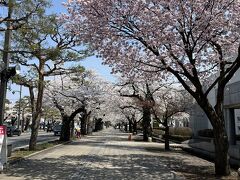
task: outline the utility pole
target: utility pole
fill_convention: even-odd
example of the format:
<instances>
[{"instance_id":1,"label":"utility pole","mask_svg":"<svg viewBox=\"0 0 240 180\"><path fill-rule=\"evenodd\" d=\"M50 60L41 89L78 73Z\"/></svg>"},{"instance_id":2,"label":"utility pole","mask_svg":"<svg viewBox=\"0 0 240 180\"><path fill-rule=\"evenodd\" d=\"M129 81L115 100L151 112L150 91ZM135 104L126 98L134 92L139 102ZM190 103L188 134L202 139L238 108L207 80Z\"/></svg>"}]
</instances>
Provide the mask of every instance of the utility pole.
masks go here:
<instances>
[{"instance_id":1,"label":"utility pole","mask_svg":"<svg viewBox=\"0 0 240 180\"><path fill-rule=\"evenodd\" d=\"M21 99L22 91L22 85L20 85L20 92L19 90L20 95L19 99L19 103L18 116L17 127L19 130L20 124L21 110L21 105L22 97Z\"/></svg>"},{"instance_id":2,"label":"utility pole","mask_svg":"<svg viewBox=\"0 0 240 180\"><path fill-rule=\"evenodd\" d=\"M6 25L7 28L5 33L4 46L3 58L4 68L3 72L1 72L1 76L0 93L0 125L3 125L5 110L5 104L7 88L8 77L7 76L7 71L9 67L9 60L10 56L9 52L10 48L11 31L11 23L10 21L13 9L13 0L9 0L7 4L8 6L8 15ZM6 5L6 2L4 1L0 1L0 2L2 5Z\"/></svg>"}]
</instances>

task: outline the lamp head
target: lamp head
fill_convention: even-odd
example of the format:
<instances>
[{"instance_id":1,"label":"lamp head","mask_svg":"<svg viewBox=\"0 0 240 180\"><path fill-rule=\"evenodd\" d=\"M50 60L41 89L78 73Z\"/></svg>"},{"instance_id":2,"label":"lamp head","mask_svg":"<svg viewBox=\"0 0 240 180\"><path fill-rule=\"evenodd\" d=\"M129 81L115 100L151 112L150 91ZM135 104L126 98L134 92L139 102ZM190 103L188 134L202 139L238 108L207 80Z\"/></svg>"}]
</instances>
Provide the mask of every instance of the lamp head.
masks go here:
<instances>
[{"instance_id":1,"label":"lamp head","mask_svg":"<svg viewBox=\"0 0 240 180\"><path fill-rule=\"evenodd\" d=\"M7 70L7 77L8 79L16 75L17 74L19 74L21 69L19 65L18 64L14 67L9 67Z\"/></svg>"},{"instance_id":2,"label":"lamp head","mask_svg":"<svg viewBox=\"0 0 240 180\"><path fill-rule=\"evenodd\" d=\"M15 68L16 74L20 74L21 68L19 64L16 64Z\"/></svg>"}]
</instances>

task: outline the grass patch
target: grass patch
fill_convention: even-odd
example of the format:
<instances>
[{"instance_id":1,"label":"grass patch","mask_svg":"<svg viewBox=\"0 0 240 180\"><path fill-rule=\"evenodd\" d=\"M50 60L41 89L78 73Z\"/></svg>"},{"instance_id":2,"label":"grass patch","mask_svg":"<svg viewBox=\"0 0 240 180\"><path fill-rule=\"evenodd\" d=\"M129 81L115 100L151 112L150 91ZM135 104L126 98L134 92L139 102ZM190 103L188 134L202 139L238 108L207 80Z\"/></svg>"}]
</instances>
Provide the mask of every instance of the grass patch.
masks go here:
<instances>
[{"instance_id":1,"label":"grass patch","mask_svg":"<svg viewBox=\"0 0 240 180\"><path fill-rule=\"evenodd\" d=\"M22 149L15 151L12 152L10 158L9 156L9 160L15 160L20 159L24 157L39 151L50 148L56 145L64 143L62 141L56 140L57 141L46 142L48 143L37 144L36 146L36 150L32 151L28 151L30 150L28 148Z\"/></svg>"}]
</instances>

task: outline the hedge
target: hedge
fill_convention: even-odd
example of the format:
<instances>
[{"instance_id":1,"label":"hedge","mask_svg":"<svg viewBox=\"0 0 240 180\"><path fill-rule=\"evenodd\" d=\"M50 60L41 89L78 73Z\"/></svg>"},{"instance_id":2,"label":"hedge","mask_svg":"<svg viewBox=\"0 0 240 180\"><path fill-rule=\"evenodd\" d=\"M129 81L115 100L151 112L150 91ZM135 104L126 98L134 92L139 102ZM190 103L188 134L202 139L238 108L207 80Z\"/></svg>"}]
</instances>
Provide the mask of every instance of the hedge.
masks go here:
<instances>
[{"instance_id":1,"label":"hedge","mask_svg":"<svg viewBox=\"0 0 240 180\"><path fill-rule=\"evenodd\" d=\"M191 136L187 136L175 135L169 135L169 140L178 141L176 142L181 142L191 139ZM165 135L163 135L163 138L165 138Z\"/></svg>"},{"instance_id":2,"label":"hedge","mask_svg":"<svg viewBox=\"0 0 240 180\"><path fill-rule=\"evenodd\" d=\"M213 138L213 129L202 129L204 130L200 130L198 131L198 135L204 137Z\"/></svg>"},{"instance_id":3,"label":"hedge","mask_svg":"<svg viewBox=\"0 0 240 180\"><path fill-rule=\"evenodd\" d=\"M193 133L191 128L187 127L170 127L169 130L169 134L172 135L186 136L190 136L191 137Z\"/></svg>"},{"instance_id":4,"label":"hedge","mask_svg":"<svg viewBox=\"0 0 240 180\"><path fill-rule=\"evenodd\" d=\"M169 130L169 135L176 135L189 137L190 135L190 138L193 134L191 128L187 127L170 127ZM153 129L153 134L156 135L164 135L165 133L162 129L158 128L157 129Z\"/></svg>"}]
</instances>

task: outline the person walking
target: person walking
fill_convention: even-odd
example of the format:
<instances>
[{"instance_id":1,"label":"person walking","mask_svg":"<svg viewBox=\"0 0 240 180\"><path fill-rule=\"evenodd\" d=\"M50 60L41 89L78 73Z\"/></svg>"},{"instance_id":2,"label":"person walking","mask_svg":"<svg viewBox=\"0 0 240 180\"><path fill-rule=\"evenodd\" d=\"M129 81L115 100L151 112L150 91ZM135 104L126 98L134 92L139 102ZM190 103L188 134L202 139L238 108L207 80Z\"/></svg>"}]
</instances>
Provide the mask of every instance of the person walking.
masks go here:
<instances>
[{"instance_id":1,"label":"person walking","mask_svg":"<svg viewBox=\"0 0 240 180\"><path fill-rule=\"evenodd\" d=\"M77 127L76 130L76 137L81 139L81 132L80 127Z\"/></svg>"}]
</instances>

